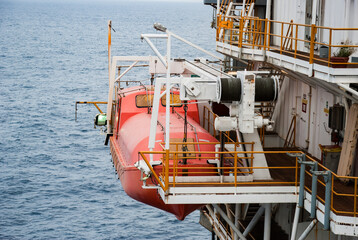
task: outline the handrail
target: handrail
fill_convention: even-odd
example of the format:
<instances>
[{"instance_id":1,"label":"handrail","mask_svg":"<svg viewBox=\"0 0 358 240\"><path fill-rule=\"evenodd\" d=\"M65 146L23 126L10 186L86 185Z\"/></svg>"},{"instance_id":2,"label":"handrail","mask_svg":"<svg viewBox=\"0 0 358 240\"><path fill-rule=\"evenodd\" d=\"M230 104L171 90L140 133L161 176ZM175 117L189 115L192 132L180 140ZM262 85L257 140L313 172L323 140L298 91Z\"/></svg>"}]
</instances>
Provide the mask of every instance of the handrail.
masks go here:
<instances>
[{"instance_id":1,"label":"handrail","mask_svg":"<svg viewBox=\"0 0 358 240\"><path fill-rule=\"evenodd\" d=\"M261 49L271 51L276 51L282 54L287 54L291 55L295 58L300 58L309 62L310 64L315 63L325 64L329 67L339 67L343 65L358 65L358 63L352 62L343 62L339 63L333 61L331 55L341 48L348 48L352 50L358 50L358 44L351 44L350 42L334 43L333 41L337 33L344 31L358 31L358 28L337 28L295 23L291 22L286 22L274 20L262 19L256 17L244 16L227 16L223 25L221 22L222 18L218 17L217 31L223 31L226 36L216 41L218 41L232 45L236 45L240 48L245 47L255 49ZM323 46L328 47L328 58L321 58L315 54L317 48ZM314 39L318 31L326 33L329 42L320 42ZM309 31L310 39L304 39L304 35L300 37L305 30ZM270 33L273 28L279 29L280 33ZM307 52L303 50L305 44L308 44L309 51Z\"/></svg>"},{"instance_id":2,"label":"handrail","mask_svg":"<svg viewBox=\"0 0 358 240\"><path fill-rule=\"evenodd\" d=\"M200 186L204 185L221 186L234 186L236 187L244 185L285 185L297 187L299 183L298 170L300 168L298 164L298 157L296 157L295 163L287 166L257 167L253 167L252 163L247 167L238 164L238 159L249 159L253 160L255 154L285 154L289 153L302 154L306 154L301 151L225 151L221 152L213 151L178 151L165 150L161 151L147 151L139 152L139 154L146 163L152 172L152 175L161 187L166 193L170 187L174 187L180 185L196 185ZM340 176L333 172L310 156L306 155L306 161L317 163L318 169L325 171L330 171L332 175L330 209L337 214L343 214L356 217L358 214L357 203L358 191L357 187L358 177L346 176ZM238 176L244 176L245 172L250 174L256 169L266 169L278 171L287 170L295 171L293 180L281 181L280 182L268 181L242 182L238 181ZM178 165L179 161L183 159L183 153L190 154L201 154L201 157L193 157L196 159L220 159L219 154L225 154L225 159L233 161L233 165L216 166L190 165ZM216 176L220 170L227 176L232 176L232 181L218 182L177 182L178 177L203 176ZM352 208L348 211L337 208L334 199L336 197L351 199ZM162 163L162 171L158 174L150 164L148 160L150 154L157 155ZM353 188L345 192L341 189L338 189L336 185L341 180L353 180L354 184ZM219 142L208 143L204 142L197 143L191 142L186 144L195 144L208 145L219 144ZM327 184L318 177L317 184L325 188ZM325 202L324 196L317 195L317 199L324 204ZM311 193L311 186L305 183L305 190ZM307 176L312 177L312 173L308 170L304 171ZM249 157L238 157L246 153ZM183 143L176 142L170 144L178 145ZM254 144L252 143L236 143L239 144ZM188 156L187 159L192 158Z\"/></svg>"}]
</instances>

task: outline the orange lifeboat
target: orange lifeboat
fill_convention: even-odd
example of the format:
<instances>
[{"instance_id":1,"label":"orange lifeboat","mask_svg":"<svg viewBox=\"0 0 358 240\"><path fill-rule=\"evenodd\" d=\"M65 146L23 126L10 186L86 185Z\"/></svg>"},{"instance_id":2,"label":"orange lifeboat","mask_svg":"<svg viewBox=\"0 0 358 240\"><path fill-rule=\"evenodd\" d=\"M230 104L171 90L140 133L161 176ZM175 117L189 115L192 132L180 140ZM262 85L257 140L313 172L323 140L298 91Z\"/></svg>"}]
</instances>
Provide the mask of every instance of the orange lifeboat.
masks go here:
<instances>
[{"instance_id":1,"label":"orange lifeboat","mask_svg":"<svg viewBox=\"0 0 358 240\"><path fill-rule=\"evenodd\" d=\"M157 189L151 189L143 188L142 175L141 171L135 167L135 163L139 160L139 152L148 150L148 146L151 118L150 109L153 96L153 91L147 89L142 86L138 86L122 90L118 93L115 114L115 123L113 131L113 136L110 137L110 145L113 161L118 175L124 190L131 197L136 200L141 202L174 214L180 220L182 220L189 214L203 205L191 204L165 204L159 195ZM193 127L187 127L187 140L193 142L218 142L213 136L200 126L199 121L199 112L196 102L191 102L191 104L187 104L187 120ZM175 104L171 112L170 121L170 142L182 142L184 135L184 119L179 115L184 116L184 104L180 103L179 99L179 93L174 91L172 95L173 99L178 98L179 104ZM156 134L156 143L154 151L163 151L161 144L164 140L165 130L165 96L161 102L158 114L158 122ZM203 156L199 158L194 157L187 160L177 162L180 165L199 167L212 167ZM201 145L191 144L189 148L193 151L215 151L215 145ZM156 165L153 168L156 173L160 173L163 169L162 165ZM206 170L195 169L194 175ZM151 177L146 181L155 183L155 179ZM173 166L173 159L168 165Z\"/></svg>"}]
</instances>

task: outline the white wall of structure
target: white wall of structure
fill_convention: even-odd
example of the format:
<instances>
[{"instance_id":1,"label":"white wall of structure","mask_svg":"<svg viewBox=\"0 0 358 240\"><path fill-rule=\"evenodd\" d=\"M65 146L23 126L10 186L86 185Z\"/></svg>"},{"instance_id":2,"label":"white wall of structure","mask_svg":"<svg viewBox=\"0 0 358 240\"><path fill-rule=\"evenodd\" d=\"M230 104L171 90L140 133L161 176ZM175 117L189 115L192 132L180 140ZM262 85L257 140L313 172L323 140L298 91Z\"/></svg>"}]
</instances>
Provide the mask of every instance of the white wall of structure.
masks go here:
<instances>
[{"instance_id":1,"label":"white wall of structure","mask_svg":"<svg viewBox=\"0 0 358 240\"><path fill-rule=\"evenodd\" d=\"M286 78L285 81L289 81L289 86L287 90L283 95L285 104L281 104L280 114L275 125L276 125L276 130L280 137L285 139L286 138L293 115L296 114L296 145L301 148L306 149L314 156L320 159L321 157L321 151L318 144L325 145L332 145L331 138L331 130L328 126L328 113L329 109L336 101L334 95L317 86L310 86L300 81L290 80Z\"/></svg>"},{"instance_id":2,"label":"white wall of structure","mask_svg":"<svg viewBox=\"0 0 358 240\"><path fill-rule=\"evenodd\" d=\"M358 1L352 0L276 0L272 0L273 5L272 8L272 19L277 21L290 22L292 19L294 23L307 24L307 15L314 15L313 12L306 13L306 6L317 1L317 9L316 13L317 17L315 23L316 25L321 26L339 28L358 28ZM354 44L358 44L358 31L336 31L332 40L332 44L338 44L346 40L350 40ZM319 42L329 43L329 30L319 30L316 37ZM276 34L281 34L281 28L279 24L274 24L273 31ZM298 38L303 39L305 35L305 31L301 28L299 28ZM307 51L307 46L305 47L303 43L299 43L298 46L300 51ZM273 43L275 45L280 45L280 39L276 38ZM285 35L287 31L287 25L283 31ZM312 20L311 18L308 23L311 24ZM354 55L358 55L357 51Z\"/></svg>"}]
</instances>

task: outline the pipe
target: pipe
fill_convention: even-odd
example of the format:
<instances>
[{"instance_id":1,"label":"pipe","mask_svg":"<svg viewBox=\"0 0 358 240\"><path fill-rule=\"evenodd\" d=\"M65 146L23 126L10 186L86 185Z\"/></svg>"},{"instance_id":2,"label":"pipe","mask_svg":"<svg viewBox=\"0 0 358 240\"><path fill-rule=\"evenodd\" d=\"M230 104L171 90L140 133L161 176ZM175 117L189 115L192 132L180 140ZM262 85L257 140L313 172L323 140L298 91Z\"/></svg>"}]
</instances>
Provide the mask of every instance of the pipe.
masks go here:
<instances>
[{"instance_id":1,"label":"pipe","mask_svg":"<svg viewBox=\"0 0 358 240\"><path fill-rule=\"evenodd\" d=\"M298 222L300 214L301 207L300 209L299 204L296 205L296 206L293 225L291 236L290 240L295 240L296 238L297 232ZM301 167L302 169L302 166Z\"/></svg>"},{"instance_id":2,"label":"pipe","mask_svg":"<svg viewBox=\"0 0 358 240\"><path fill-rule=\"evenodd\" d=\"M271 20L271 12L272 0L267 0L266 7L266 19Z\"/></svg>"},{"instance_id":3,"label":"pipe","mask_svg":"<svg viewBox=\"0 0 358 240\"><path fill-rule=\"evenodd\" d=\"M228 217L220 207L216 204L212 204L212 205L216 210L224 219L235 232L239 237L240 239L245 240L246 240L246 238L239 230L235 225L236 224L232 223Z\"/></svg>"},{"instance_id":4,"label":"pipe","mask_svg":"<svg viewBox=\"0 0 358 240\"><path fill-rule=\"evenodd\" d=\"M317 12L317 0L313 0L312 7L312 15L311 24L315 25L316 24Z\"/></svg>"},{"instance_id":5,"label":"pipe","mask_svg":"<svg viewBox=\"0 0 358 240\"><path fill-rule=\"evenodd\" d=\"M325 203L324 222L324 230L329 230L330 228L330 219L331 195L332 178L330 177L332 176L330 171L327 171L327 175L324 176L324 179L326 183L325 194Z\"/></svg>"},{"instance_id":6,"label":"pipe","mask_svg":"<svg viewBox=\"0 0 358 240\"><path fill-rule=\"evenodd\" d=\"M129 71L140 61L136 61L128 67L121 75L116 78L115 82L121 81L119 80Z\"/></svg>"},{"instance_id":7,"label":"pipe","mask_svg":"<svg viewBox=\"0 0 358 240\"><path fill-rule=\"evenodd\" d=\"M304 161L306 156L303 154L300 158L299 164L300 163L301 163L300 174L300 178L299 195L299 201L298 206L301 208L303 208L304 204L304 194L305 176L305 171L306 165Z\"/></svg>"},{"instance_id":8,"label":"pipe","mask_svg":"<svg viewBox=\"0 0 358 240\"><path fill-rule=\"evenodd\" d=\"M306 238L316 224L317 223L317 219L314 219L309 225L298 239L298 240L302 240L306 239Z\"/></svg>"},{"instance_id":9,"label":"pipe","mask_svg":"<svg viewBox=\"0 0 358 240\"><path fill-rule=\"evenodd\" d=\"M266 203L265 205L264 203L265 211L264 228L264 240L270 240L271 230L271 203Z\"/></svg>"},{"instance_id":10,"label":"pipe","mask_svg":"<svg viewBox=\"0 0 358 240\"><path fill-rule=\"evenodd\" d=\"M265 209L262 205L259 210L256 213L246 228L243 234L246 237L251 231L255 226L258 221L264 212Z\"/></svg>"},{"instance_id":11,"label":"pipe","mask_svg":"<svg viewBox=\"0 0 358 240\"><path fill-rule=\"evenodd\" d=\"M240 204L235 204L235 225L239 230L239 216L241 211L241 207ZM234 236L234 240L238 240L238 236L235 232Z\"/></svg>"},{"instance_id":12,"label":"pipe","mask_svg":"<svg viewBox=\"0 0 358 240\"><path fill-rule=\"evenodd\" d=\"M165 149L169 150L170 145L170 81L171 69L170 65L171 57L171 34L168 33L167 44L167 64L166 83L166 132L165 145Z\"/></svg>"},{"instance_id":13,"label":"pipe","mask_svg":"<svg viewBox=\"0 0 358 240\"><path fill-rule=\"evenodd\" d=\"M167 63L164 58L160 53L158 50L150 40L149 38L144 36L143 38L148 44L158 57L159 59L165 67L167 67ZM169 39L169 36L168 37Z\"/></svg>"},{"instance_id":14,"label":"pipe","mask_svg":"<svg viewBox=\"0 0 358 240\"><path fill-rule=\"evenodd\" d=\"M309 149L310 139L310 130L311 118L311 114L312 98L312 87L310 86L309 92L308 97L309 95L309 101L308 118L307 134L306 145L307 143L306 148L307 149Z\"/></svg>"},{"instance_id":15,"label":"pipe","mask_svg":"<svg viewBox=\"0 0 358 240\"><path fill-rule=\"evenodd\" d=\"M349 87L349 85L347 86L346 84L342 84L338 83L337 85L347 91L351 93L357 97L358 97L358 92Z\"/></svg>"},{"instance_id":16,"label":"pipe","mask_svg":"<svg viewBox=\"0 0 358 240\"><path fill-rule=\"evenodd\" d=\"M310 172L312 172L312 184L311 201L311 212L310 217L312 218L316 218L316 208L317 190L317 181L318 177L316 173L317 169L317 162L314 162L314 169Z\"/></svg>"}]
</instances>

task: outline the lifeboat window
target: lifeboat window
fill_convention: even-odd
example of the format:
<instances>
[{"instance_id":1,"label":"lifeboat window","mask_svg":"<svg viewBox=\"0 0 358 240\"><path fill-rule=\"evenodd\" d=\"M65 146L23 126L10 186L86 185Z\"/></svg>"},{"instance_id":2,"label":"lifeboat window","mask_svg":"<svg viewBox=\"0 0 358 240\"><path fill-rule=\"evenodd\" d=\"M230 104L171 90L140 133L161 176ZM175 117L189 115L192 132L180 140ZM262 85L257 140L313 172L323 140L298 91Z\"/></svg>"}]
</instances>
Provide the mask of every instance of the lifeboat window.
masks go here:
<instances>
[{"instance_id":1,"label":"lifeboat window","mask_svg":"<svg viewBox=\"0 0 358 240\"><path fill-rule=\"evenodd\" d=\"M153 95L151 94L147 94L149 95L142 94L144 95L137 95L136 98L136 106L139 108L152 107L153 105Z\"/></svg>"},{"instance_id":2,"label":"lifeboat window","mask_svg":"<svg viewBox=\"0 0 358 240\"><path fill-rule=\"evenodd\" d=\"M178 94L171 94L170 105L173 107L181 107L182 105L182 103L180 99L180 95ZM166 106L166 95L164 95L161 100L161 104L164 106Z\"/></svg>"}]
</instances>

